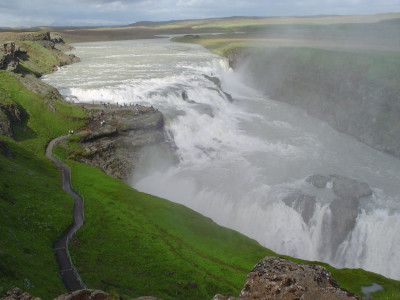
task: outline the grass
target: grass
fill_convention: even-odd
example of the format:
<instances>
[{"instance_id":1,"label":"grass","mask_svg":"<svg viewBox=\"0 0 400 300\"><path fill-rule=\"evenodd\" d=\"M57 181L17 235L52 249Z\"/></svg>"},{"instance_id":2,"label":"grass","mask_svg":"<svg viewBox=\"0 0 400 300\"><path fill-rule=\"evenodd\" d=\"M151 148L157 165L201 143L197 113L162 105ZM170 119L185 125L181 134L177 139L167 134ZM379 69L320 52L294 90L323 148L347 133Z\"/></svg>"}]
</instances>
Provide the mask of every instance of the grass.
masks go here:
<instances>
[{"instance_id":1,"label":"grass","mask_svg":"<svg viewBox=\"0 0 400 300\"><path fill-rule=\"evenodd\" d=\"M254 17L244 17L212 19L175 21L155 27L160 29L189 27L195 29L222 28L236 30L247 28L250 26L257 27L263 27L267 25L299 25L306 24L321 25L344 24L356 24L371 23L398 18L400 15L399 13L380 14L361 16L332 16L310 17Z\"/></svg>"},{"instance_id":2,"label":"grass","mask_svg":"<svg viewBox=\"0 0 400 300\"><path fill-rule=\"evenodd\" d=\"M55 101L51 104L53 109L43 100L45 96L27 90L16 78L16 77L5 71L0 71L0 93L8 102L11 99L21 107L22 107L24 112L22 126L16 126L14 129L15 138L24 146L30 149L37 154L43 154L45 146L49 140L65 133L70 129L76 129L82 126L85 122L85 115L82 110L64 101Z\"/></svg>"},{"instance_id":3,"label":"grass","mask_svg":"<svg viewBox=\"0 0 400 300\"><path fill-rule=\"evenodd\" d=\"M52 249L53 244L72 222L73 199L69 195L62 191L59 171L44 155L45 146L50 139L63 134L71 128L76 129L84 124L84 115L81 110L64 102L52 102L55 111L50 110L48 105L43 101L44 95L40 95L25 89L16 77L5 71L0 71L0 103L5 104L16 104L21 111L22 123L14 126L13 130L16 140L1 136L2 141L7 143L13 157L6 157L0 154L0 296L13 287L18 287L44 299L51 299L60 294L64 293L65 289L58 275L58 269Z\"/></svg>"},{"instance_id":4,"label":"grass","mask_svg":"<svg viewBox=\"0 0 400 300\"><path fill-rule=\"evenodd\" d=\"M210 299L217 293L237 295L242 287L247 274L260 258L275 253L262 247L256 242L234 231L219 226L209 219L181 205L136 191L121 181L110 177L97 169L70 161L74 188L80 191L85 201L85 226L79 231L70 248L73 258L82 278L89 287L110 291L115 291L124 298L151 295L166 299ZM59 147L56 153L60 156L66 155Z\"/></svg>"},{"instance_id":5,"label":"grass","mask_svg":"<svg viewBox=\"0 0 400 300\"><path fill-rule=\"evenodd\" d=\"M34 42L30 41L25 41L21 43L23 47L27 52L27 54L23 56L19 59L20 68L25 70L38 76L54 71L55 66L60 66L60 62L57 58L52 51Z\"/></svg>"},{"instance_id":6,"label":"grass","mask_svg":"<svg viewBox=\"0 0 400 300\"><path fill-rule=\"evenodd\" d=\"M9 139L5 139L10 147L13 157L8 159L0 154L0 296L13 287L18 287L44 299L52 299L56 295L66 291L58 275L58 269L52 249L52 245L72 221L73 199L61 190L59 171L46 159L40 155L34 155L29 149Z\"/></svg>"}]
</instances>

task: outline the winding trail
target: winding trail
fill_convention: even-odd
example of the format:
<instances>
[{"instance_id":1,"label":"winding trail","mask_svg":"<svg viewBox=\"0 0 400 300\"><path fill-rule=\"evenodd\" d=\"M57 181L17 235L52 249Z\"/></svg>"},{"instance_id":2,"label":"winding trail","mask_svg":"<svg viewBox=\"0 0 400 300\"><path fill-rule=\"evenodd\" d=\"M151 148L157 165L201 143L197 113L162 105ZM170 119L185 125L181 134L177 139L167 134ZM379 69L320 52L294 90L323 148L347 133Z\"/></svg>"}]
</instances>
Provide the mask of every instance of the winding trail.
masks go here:
<instances>
[{"instance_id":1,"label":"winding trail","mask_svg":"<svg viewBox=\"0 0 400 300\"><path fill-rule=\"evenodd\" d=\"M55 144L67 138L69 135L64 135L50 141L46 149L45 155L59 168L62 170L62 188L74 198L74 209L73 211L74 221L60 238L54 243L53 248L59 267L61 278L68 292L84 289L86 288L71 260L67 246L70 239L84 223L83 206L83 199L71 189L71 177L69 168L58 160L52 155L52 149Z\"/></svg>"}]
</instances>

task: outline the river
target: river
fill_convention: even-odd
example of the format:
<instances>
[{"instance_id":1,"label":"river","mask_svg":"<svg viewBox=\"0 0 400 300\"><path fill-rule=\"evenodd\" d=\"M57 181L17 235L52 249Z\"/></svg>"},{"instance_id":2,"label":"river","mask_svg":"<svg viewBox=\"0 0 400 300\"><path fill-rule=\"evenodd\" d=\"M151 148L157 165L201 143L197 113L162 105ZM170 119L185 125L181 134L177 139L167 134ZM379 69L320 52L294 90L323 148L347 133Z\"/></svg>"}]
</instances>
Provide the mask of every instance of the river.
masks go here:
<instances>
[{"instance_id":1,"label":"river","mask_svg":"<svg viewBox=\"0 0 400 300\"><path fill-rule=\"evenodd\" d=\"M310 260L326 261L336 267L362 268L399 280L400 272L400 161L360 143L352 137L339 133L322 121L312 118L302 110L268 98L242 83L244 74L238 74L230 69L226 60L197 45L172 43L167 39L161 39L76 44L73 51L82 61L43 77L44 81L56 87L67 101L84 102L101 102L152 105L162 111L166 119L165 136L174 146L179 162L172 160L163 151L149 150L146 157L136 168L130 184L136 189L183 204L211 218L219 224L236 230L256 240L261 244L279 253ZM330 237L336 232L326 220L332 217L329 205L335 197L330 189L316 189L304 180L313 173L326 175L339 174L370 184L374 195L359 200L355 224L338 245L332 245ZM300 211L287 205L281 200L294 191L300 191L317 197L312 213L306 221ZM232 102L224 92L232 94ZM220 86L214 78L220 78Z\"/></svg>"}]
</instances>

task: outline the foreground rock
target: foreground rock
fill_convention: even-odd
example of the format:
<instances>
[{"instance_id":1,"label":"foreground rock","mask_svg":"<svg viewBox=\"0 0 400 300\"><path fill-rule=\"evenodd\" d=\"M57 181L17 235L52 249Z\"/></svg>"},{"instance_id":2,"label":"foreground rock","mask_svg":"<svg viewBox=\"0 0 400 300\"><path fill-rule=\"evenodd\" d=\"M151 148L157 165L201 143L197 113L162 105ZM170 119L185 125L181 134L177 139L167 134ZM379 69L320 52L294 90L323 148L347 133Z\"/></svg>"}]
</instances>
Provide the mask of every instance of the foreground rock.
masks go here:
<instances>
[{"instance_id":1,"label":"foreground rock","mask_svg":"<svg viewBox=\"0 0 400 300\"><path fill-rule=\"evenodd\" d=\"M362 299L346 290L340 288L337 282L333 280L329 272L324 268L320 266L299 264L280 258L272 257L266 257L258 263L248 275L245 283L239 297L225 297L217 294L213 299L215 300L256 299L278 299L292 300L296 299L307 300L321 299L328 300L351 299Z\"/></svg>"},{"instance_id":2,"label":"foreground rock","mask_svg":"<svg viewBox=\"0 0 400 300\"><path fill-rule=\"evenodd\" d=\"M109 175L120 179L127 180L134 170L135 165L141 160L145 154L142 150L143 147L159 146L166 152L170 151L170 146L164 142L164 121L162 113L151 107L137 106L96 105L86 104L80 104L86 109L91 116L91 120L87 127L84 134L77 136L78 141L83 149L80 151L69 149L70 158L99 168Z\"/></svg>"},{"instance_id":3,"label":"foreground rock","mask_svg":"<svg viewBox=\"0 0 400 300\"><path fill-rule=\"evenodd\" d=\"M13 288L13 289L7 292L1 299L2 300L40 300L42 299L33 296L26 292L24 292L18 288Z\"/></svg>"},{"instance_id":4,"label":"foreground rock","mask_svg":"<svg viewBox=\"0 0 400 300\"><path fill-rule=\"evenodd\" d=\"M20 48L15 45L15 42L11 41L10 42L6 42L1 44L0 51L0 69L8 70L9 71L13 71L17 68L18 64L18 62L17 53L20 52Z\"/></svg>"},{"instance_id":5,"label":"foreground rock","mask_svg":"<svg viewBox=\"0 0 400 300\"><path fill-rule=\"evenodd\" d=\"M61 295L55 298L54 300L111 300L115 299L106 293L102 291L98 290L79 290L77 291ZM14 288L6 293L6 295L2 298L0 300L41 300L41 299L30 295L29 293L21 291L19 288ZM135 298L130 300L162 300L155 297L149 296L145 296L143 297Z\"/></svg>"}]
</instances>

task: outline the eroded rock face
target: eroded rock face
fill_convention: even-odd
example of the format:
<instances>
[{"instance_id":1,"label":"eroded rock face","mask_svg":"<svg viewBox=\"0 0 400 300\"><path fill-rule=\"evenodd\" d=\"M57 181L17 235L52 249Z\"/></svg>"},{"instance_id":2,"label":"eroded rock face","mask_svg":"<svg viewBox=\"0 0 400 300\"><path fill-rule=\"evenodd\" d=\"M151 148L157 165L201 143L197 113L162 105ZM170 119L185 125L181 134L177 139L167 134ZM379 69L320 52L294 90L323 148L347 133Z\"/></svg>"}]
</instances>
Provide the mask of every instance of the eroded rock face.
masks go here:
<instances>
[{"instance_id":1,"label":"eroded rock face","mask_svg":"<svg viewBox=\"0 0 400 300\"><path fill-rule=\"evenodd\" d=\"M2 44L0 48L0 69L2 69L12 71L16 69L18 65L18 60L16 56L16 52L17 48L14 42L10 41L12 42L7 42Z\"/></svg>"},{"instance_id":2,"label":"eroded rock face","mask_svg":"<svg viewBox=\"0 0 400 300\"><path fill-rule=\"evenodd\" d=\"M245 283L239 297L225 297L217 294L213 299L225 300L232 299L280 299L284 300L305 299L336 299L360 299L359 297L350 292L340 288L337 282L333 280L329 272L321 266L313 265L298 264L281 258L271 257L266 257L259 262L248 275Z\"/></svg>"},{"instance_id":3,"label":"eroded rock face","mask_svg":"<svg viewBox=\"0 0 400 300\"><path fill-rule=\"evenodd\" d=\"M325 188L327 184L330 180L331 179L327 176L322 175L318 174L313 174L307 178L306 181L307 182L313 185L318 188Z\"/></svg>"},{"instance_id":4,"label":"eroded rock face","mask_svg":"<svg viewBox=\"0 0 400 300\"><path fill-rule=\"evenodd\" d=\"M87 127L87 133L79 140L84 151L83 153L75 153L71 158L93 166L98 167L108 174L119 179L127 180L144 154L140 150L144 147L157 146L162 148L166 152L171 151L170 146L165 142L163 129L164 125L164 121L162 113L152 107L134 106L122 106L124 107L81 104L87 109L93 112L91 121Z\"/></svg>"},{"instance_id":5,"label":"eroded rock face","mask_svg":"<svg viewBox=\"0 0 400 300\"><path fill-rule=\"evenodd\" d=\"M308 223L314 214L316 201L316 196L308 195L305 194L300 191L294 191L291 193L283 199L283 202L297 211L301 212L302 217L305 223Z\"/></svg>"},{"instance_id":6,"label":"eroded rock face","mask_svg":"<svg viewBox=\"0 0 400 300\"><path fill-rule=\"evenodd\" d=\"M353 179L337 174L327 176L319 174L313 174L305 180L318 189L331 189L334 196L329 204L330 216L323 221L326 223L324 235L326 236L326 250L331 251L331 255L334 256L339 245L346 239L350 232L354 229L359 211L359 201L362 201L362 198L372 195L372 191L367 183L359 182ZM291 207L301 214L305 223L309 223L315 212L316 202L316 197L300 190L296 190L291 192L282 200L287 206Z\"/></svg>"},{"instance_id":7,"label":"eroded rock face","mask_svg":"<svg viewBox=\"0 0 400 300\"><path fill-rule=\"evenodd\" d=\"M360 199L360 198L372 195L372 191L367 183L362 183L350 178L335 174L330 176L333 183L333 190L335 194L339 197L344 198Z\"/></svg>"},{"instance_id":8,"label":"eroded rock face","mask_svg":"<svg viewBox=\"0 0 400 300\"><path fill-rule=\"evenodd\" d=\"M0 101L0 135L4 135L13 138L13 136L12 127L16 125L20 125L22 120L22 110L17 104L12 101L8 102L10 103L1 103Z\"/></svg>"},{"instance_id":9,"label":"eroded rock face","mask_svg":"<svg viewBox=\"0 0 400 300\"><path fill-rule=\"evenodd\" d=\"M11 158L12 156L12 152L10 148L6 142L0 139L0 155L2 155L6 157Z\"/></svg>"}]
</instances>

